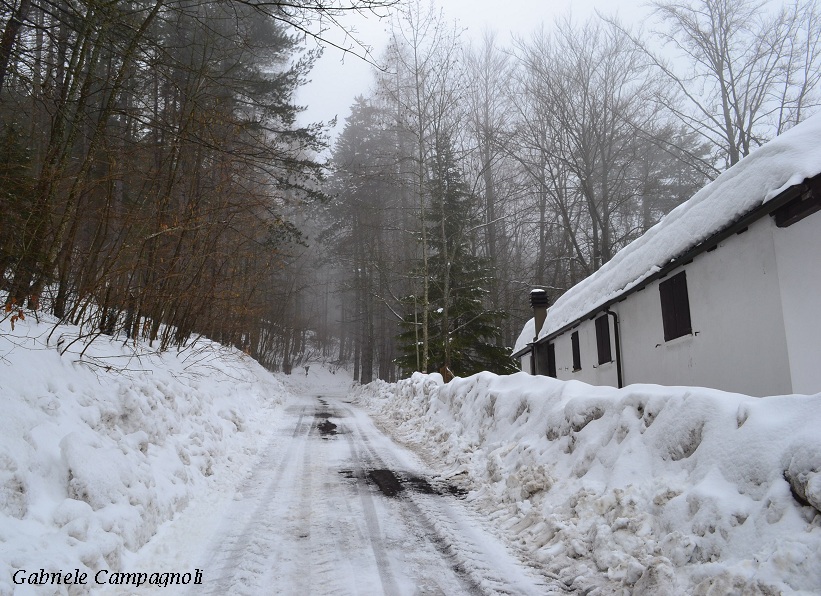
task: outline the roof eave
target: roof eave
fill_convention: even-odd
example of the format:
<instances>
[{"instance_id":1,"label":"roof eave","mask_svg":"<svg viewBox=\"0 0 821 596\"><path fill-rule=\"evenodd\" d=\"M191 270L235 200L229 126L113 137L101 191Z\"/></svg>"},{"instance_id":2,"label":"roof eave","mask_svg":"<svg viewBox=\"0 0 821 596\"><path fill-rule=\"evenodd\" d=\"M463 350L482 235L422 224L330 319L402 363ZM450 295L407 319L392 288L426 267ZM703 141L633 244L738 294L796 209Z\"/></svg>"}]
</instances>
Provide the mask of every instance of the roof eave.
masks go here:
<instances>
[{"instance_id":1,"label":"roof eave","mask_svg":"<svg viewBox=\"0 0 821 596\"><path fill-rule=\"evenodd\" d=\"M771 214L778 209L808 191L813 184L821 184L821 173L800 183L787 188L772 199L755 208L718 232L688 250L681 255L672 259L669 263L634 286L612 298L556 330L538 339L535 343L544 343L552 340L600 312L606 311L614 304L623 300L632 294L644 288L653 282L666 276L673 270L692 261L695 257L711 249L728 238L746 228L756 221ZM534 344L528 344L528 348Z\"/></svg>"}]
</instances>

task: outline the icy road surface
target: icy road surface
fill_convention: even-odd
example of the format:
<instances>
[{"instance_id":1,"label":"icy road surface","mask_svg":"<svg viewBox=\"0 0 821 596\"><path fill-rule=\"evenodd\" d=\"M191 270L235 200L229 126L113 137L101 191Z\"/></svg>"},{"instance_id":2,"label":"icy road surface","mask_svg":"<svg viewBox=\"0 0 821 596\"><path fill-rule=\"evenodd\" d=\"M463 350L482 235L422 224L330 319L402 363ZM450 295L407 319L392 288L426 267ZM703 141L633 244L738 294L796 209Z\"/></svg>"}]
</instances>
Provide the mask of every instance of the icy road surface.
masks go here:
<instances>
[{"instance_id":1,"label":"icy road surface","mask_svg":"<svg viewBox=\"0 0 821 596\"><path fill-rule=\"evenodd\" d=\"M563 584L553 587L533 569L526 567L495 537L483 529L483 520L469 509L454 487L426 475L421 459L380 432L362 410L346 401L344 394L326 395L296 396L283 411L262 455L231 498L209 504L198 502L163 529L140 559L129 562L130 569L164 566L173 559L203 570L204 582L188 594L274 595L417 594L568 594Z\"/></svg>"}]
</instances>

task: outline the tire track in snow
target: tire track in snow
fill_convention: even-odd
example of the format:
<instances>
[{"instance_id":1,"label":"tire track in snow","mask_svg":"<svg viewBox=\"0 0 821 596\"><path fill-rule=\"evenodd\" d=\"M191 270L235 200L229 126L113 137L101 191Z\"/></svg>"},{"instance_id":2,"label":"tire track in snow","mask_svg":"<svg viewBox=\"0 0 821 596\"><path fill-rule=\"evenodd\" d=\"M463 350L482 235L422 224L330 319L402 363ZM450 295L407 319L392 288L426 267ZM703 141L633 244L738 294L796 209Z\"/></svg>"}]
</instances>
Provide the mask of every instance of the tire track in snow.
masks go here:
<instances>
[{"instance_id":1,"label":"tire track in snow","mask_svg":"<svg viewBox=\"0 0 821 596\"><path fill-rule=\"evenodd\" d=\"M448 566L464 589L467 594L486 594L480 585L469 575L461 564L455 560L455 554L449 547L449 543L428 521L411 498L402 499L402 505L411 510L411 517L415 523L426 526L422 529L423 538L427 539L449 562ZM367 459L357 456L357 467L361 474L363 481L365 474L364 469L369 468L391 469L395 466L388 465L372 446L369 438L363 431L360 425L356 423L355 428L359 441L368 453ZM353 448L353 438L349 438L351 442ZM347 413L352 413L349 409Z\"/></svg>"},{"instance_id":2,"label":"tire track in snow","mask_svg":"<svg viewBox=\"0 0 821 596\"><path fill-rule=\"evenodd\" d=\"M311 520L311 537L308 545L312 559L311 574L311 592L319 595L376 594L382 585L382 579L376 571L374 553L363 509L362 498L357 490L352 491L350 479L338 468L343 461L347 464L350 458L350 446L338 435L337 426L329 420L337 421L337 411L327 402L326 395L316 395L321 407L316 411L320 441L314 441L311 475L314 479L312 500L315 510ZM332 397L345 398L343 393Z\"/></svg>"},{"instance_id":3,"label":"tire track in snow","mask_svg":"<svg viewBox=\"0 0 821 596\"><path fill-rule=\"evenodd\" d=\"M362 512L362 499L357 489L349 483L350 478L335 467L326 478L320 493L326 498L320 502L326 514L322 519L315 519L319 535L325 539L324 544L318 541L315 552L317 557L313 581L317 594L374 594L382 584L377 572L363 581L363 568L374 563L375 559L367 525ZM346 457L341 455L338 445L348 445L338 437L333 441L327 441L332 450L334 443L338 444L334 453L337 457L344 457L346 464L350 459L350 449Z\"/></svg>"},{"instance_id":4,"label":"tire track in snow","mask_svg":"<svg viewBox=\"0 0 821 596\"><path fill-rule=\"evenodd\" d=\"M488 595L495 594L523 595L530 594L566 594L569 590L562 583L548 588L543 578L526 576L520 570L524 568L521 563L508 553L492 553L481 547L481 535L473 528L482 527L478 520L460 507L459 512L446 497L417 494L405 490L400 502L406 507L409 523L417 525L420 532L440 553L450 564L450 568L467 593ZM367 433L356 422L355 429L361 443L376 468L397 469L396 461L387 461L373 445ZM514 581L507 579L499 572L498 567L502 562L509 571L519 570ZM353 410L342 408L347 415L353 417Z\"/></svg>"},{"instance_id":5,"label":"tire track in snow","mask_svg":"<svg viewBox=\"0 0 821 596\"><path fill-rule=\"evenodd\" d=\"M219 569L215 581L209 581L205 587L205 594L223 595L227 593L256 595L260 593L259 580L269 574L270 541L277 537L269 511L275 502L281 480L285 473L294 463L296 452L306 447L306 439L312 428L312 421L305 421L307 407L302 407L284 454L276 449L279 440L273 439L266 448L266 453L254 468L247 482L242 485L235 499L236 515L228 515L222 531L217 532L216 537L228 536L227 540L212 547L213 555L206 569ZM240 505L245 502L257 503L249 513L244 514ZM191 590L191 595L203 593L201 588ZM269 475L269 469L275 467L274 472Z\"/></svg>"},{"instance_id":6,"label":"tire track in snow","mask_svg":"<svg viewBox=\"0 0 821 596\"><path fill-rule=\"evenodd\" d=\"M366 524L368 537L374 556L378 573L380 578L384 594L396 594L400 593L391 569L386 547L381 537L381 532L375 506L368 488L365 484L365 474L361 458L351 433L346 433L345 436L349 446L352 460L355 464L354 473L357 479L356 487L362 506L364 519Z\"/></svg>"},{"instance_id":7,"label":"tire track in snow","mask_svg":"<svg viewBox=\"0 0 821 596\"><path fill-rule=\"evenodd\" d=\"M299 594L311 594L311 588L313 549L311 518L313 494L313 487L312 450L309 445L305 447L302 462L302 472L300 480L298 515L295 522L294 533L299 545L300 557L300 567L295 567L291 576L291 584L295 586L294 593Z\"/></svg>"}]
</instances>

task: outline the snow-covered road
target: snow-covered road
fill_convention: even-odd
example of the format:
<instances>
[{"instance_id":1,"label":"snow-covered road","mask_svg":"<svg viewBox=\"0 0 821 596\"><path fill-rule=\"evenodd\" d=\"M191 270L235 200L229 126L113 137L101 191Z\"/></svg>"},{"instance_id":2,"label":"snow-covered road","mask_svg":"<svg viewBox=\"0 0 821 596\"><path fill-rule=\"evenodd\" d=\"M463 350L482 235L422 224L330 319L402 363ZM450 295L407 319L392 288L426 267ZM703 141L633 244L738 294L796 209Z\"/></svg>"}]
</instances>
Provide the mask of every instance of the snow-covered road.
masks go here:
<instances>
[{"instance_id":1,"label":"snow-covered road","mask_svg":"<svg viewBox=\"0 0 821 596\"><path fill-rule=\"evenodd\" d=\"M299 594L448 594L567 594L563 586L550 587L538 572L525 566L483 527L484 521L469 509L454 487L427 475L421 459L380 432L365 413L346 399L344 391L319 395L297 395L281 412L266 448L231 498L200 500L162 530L140 557L128 564L132 569L153 567L171 556L203 571L203 585L194 587L190 594Z\"/></svg>"}]
</instances>

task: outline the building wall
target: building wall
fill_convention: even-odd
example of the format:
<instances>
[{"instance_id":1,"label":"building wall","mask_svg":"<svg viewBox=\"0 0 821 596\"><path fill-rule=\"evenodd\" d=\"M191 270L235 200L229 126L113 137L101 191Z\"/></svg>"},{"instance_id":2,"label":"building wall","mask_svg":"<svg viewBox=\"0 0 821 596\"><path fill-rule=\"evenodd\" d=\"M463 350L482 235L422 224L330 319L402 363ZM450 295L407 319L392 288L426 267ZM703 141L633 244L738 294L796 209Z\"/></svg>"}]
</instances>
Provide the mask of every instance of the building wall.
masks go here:
<instances>
[{"instance_id":1,"label":"building wall","mask_svg":"<svg viewBox=\"0 0 821 596\"><path fill-rule=\"evenodd\" d=\"M624 384L653 383L671 385L705 386L759 396L792 393L791 374L773 234L778 231L771 218L765 217L751 225L747 231L729 238L712 251L703 253L689 263L669 273L666 280L682 270L686 271L693 334L665 342L664 338L659 290L659 279L610 308L619 314ZM572 371L571 330L556 339L557 376L561 379L576 379L593 384L617 385L616 363L598 365L594 320L587 319L578 326L582 367L580 371ZM779 238L782 260L790 261L802 245L800 240L793 242ZM807 311L810 307L808 300L798 292L789 292L789 299ZM615 342L611 324L611 345ZM795 316L793 323L798 324L801 317ZM789 274L799 275L796 268Z\"/></svg>"},{"instance_id":2,"label":"building wall","mask_svg":"<svg viewBox=\"0 0 821 596\"><path fill-rule=\"evenodd\" d=\"M525 354L520 358L520 367L522 371L529 373L533 370L532 365L532 352Z\"/></svg>"},{"instance_id":3,"label":"building wall","mask_svg":"<svg viewBox=\"0 0 821 596\"><path fill-rule=\"evenodd\" d=\"M576 328L560 336L555 342L557 369L557 378L565 380L574 379L597 385L606 385L617 386L618 376L615 361L599 365L595 325L594 320L586 320ZM579 331L579 346L582 368L578 371L573 371L571 335L573 331ZM611 317L610 326L611 353L615 360L615 346L613 325Z\"/></svg>"},{"instance_id":4,"label":"building wall","mask_svg":"<svg viewBox=\"0 0 821 596\"><path fill-rule=\"evenodd\" d=\"M821 309L821 228L821 212L817 212L786 228L775 228L773 234L786 333L793 393L815 394L821 391Z\"/></svg>"},{"instance_id":5,"label":"building wall","mask_svg":"<svg viewBox=\"0 0 821 596\"><path fill-rule=\"evenodd\" d=\"M693 334L664 342L657 281L635 295L638 299L623 302L623 340L630 353L624 367L626 383L645 382L679 385L705 386L752 395L772 395L792 392L772 231L775 227L770 217L755 222L746 232L732 236L720 244L716 250L703 253L681 269L686 270Z\"/></svg>"}]
</instances>

